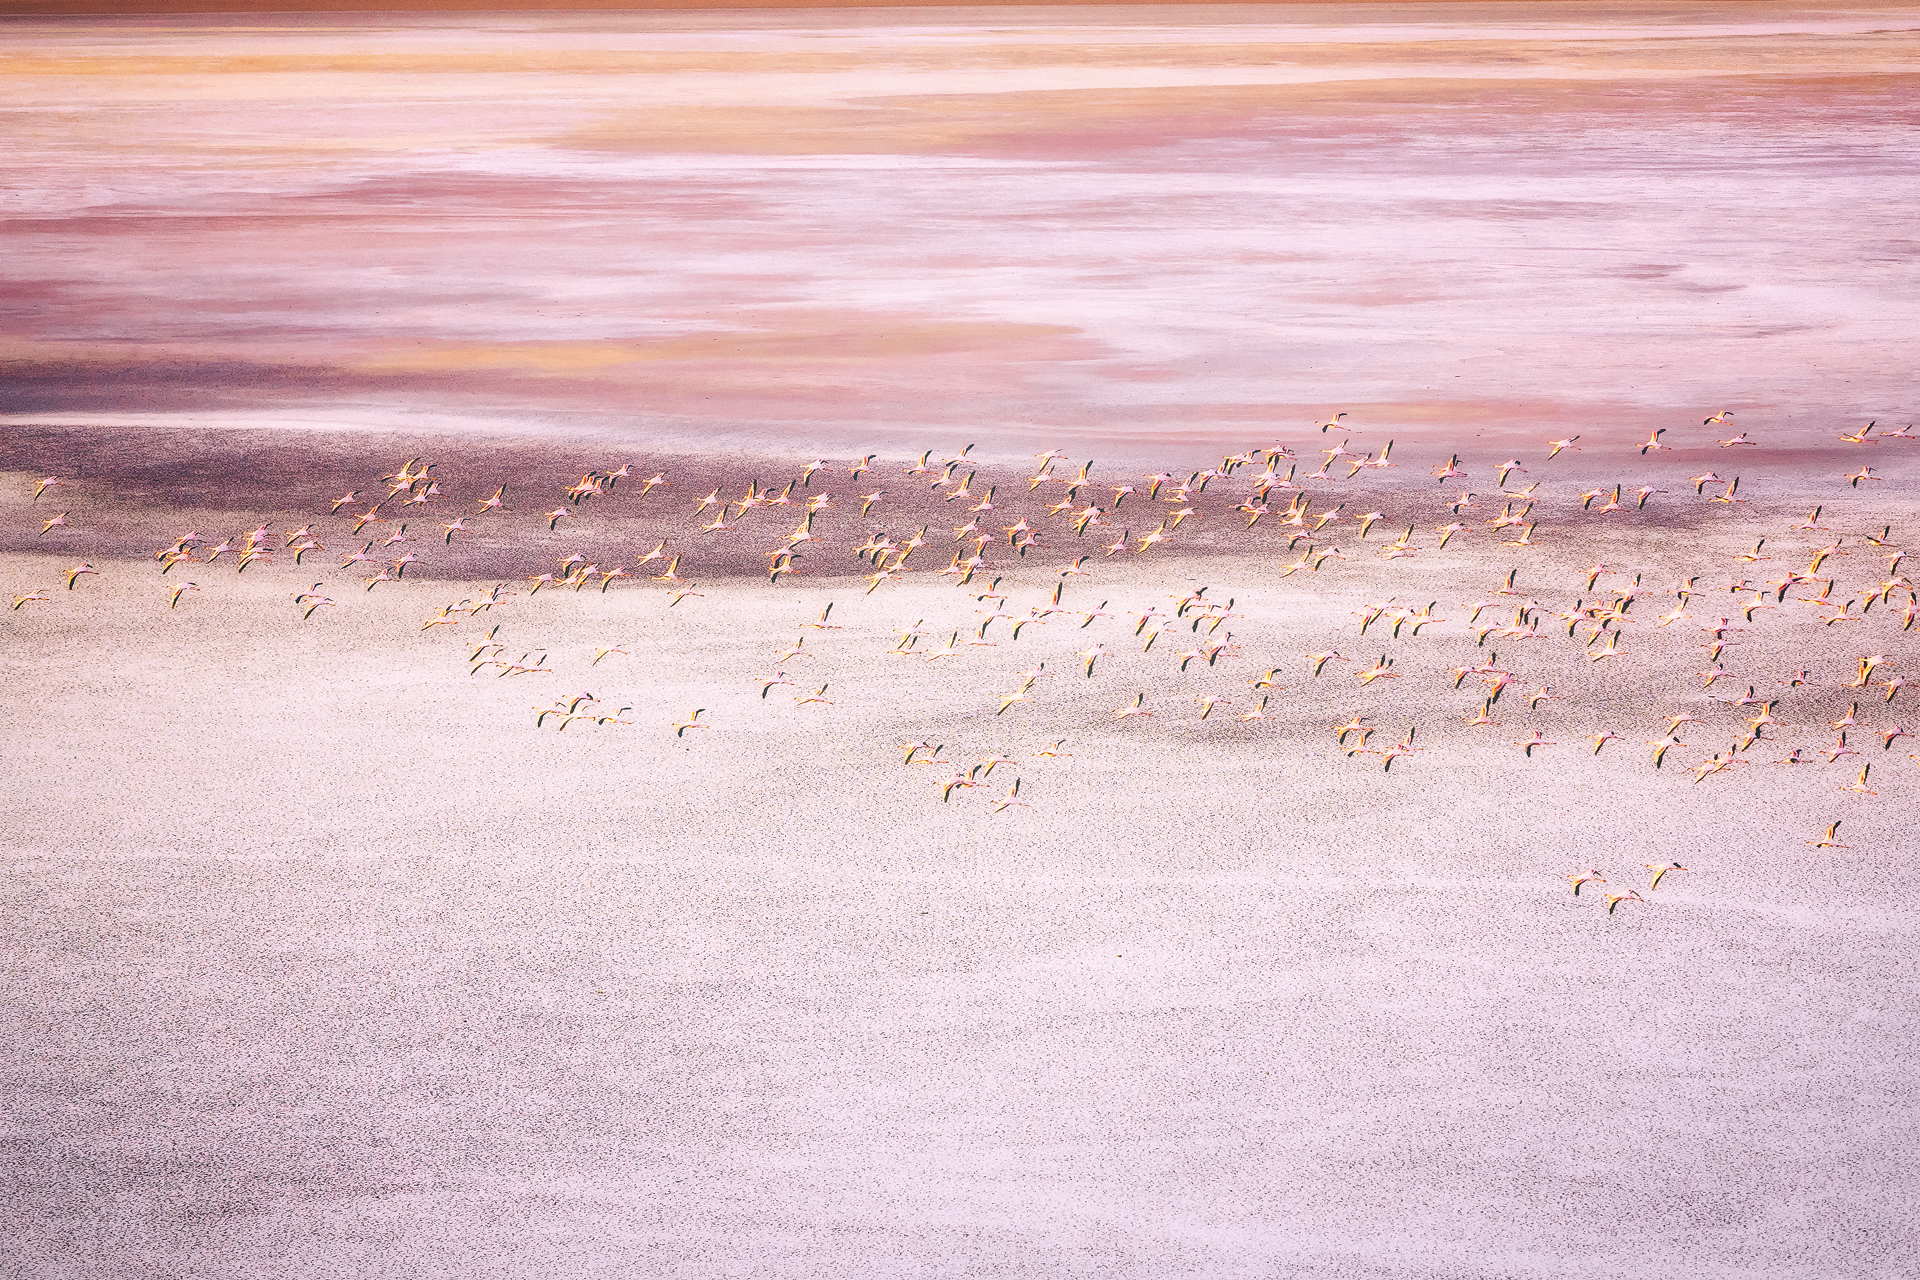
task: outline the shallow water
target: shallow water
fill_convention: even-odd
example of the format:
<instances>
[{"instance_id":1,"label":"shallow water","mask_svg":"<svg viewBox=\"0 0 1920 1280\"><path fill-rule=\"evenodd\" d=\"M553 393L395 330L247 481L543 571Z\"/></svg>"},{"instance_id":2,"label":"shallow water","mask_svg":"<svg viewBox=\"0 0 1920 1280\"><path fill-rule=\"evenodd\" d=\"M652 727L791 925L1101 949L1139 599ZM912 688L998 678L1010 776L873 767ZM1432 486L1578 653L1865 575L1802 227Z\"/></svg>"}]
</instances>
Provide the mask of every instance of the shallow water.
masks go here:
<instances>
[{"instance_id":1,"label":"shallow water","mask_svg":"<svg viewBox=\"0 0 1920 1280\"><path fill-rule=\"evenodd\" d=\"M6 26L0 90L9 178L0 232L7 420L615 432L685 444L902 446L937 436L1154 450L1266 442L1344 408L1351 424L1442 449L1505 433L1633 437L1727 409L1767 444L1830 443L1833 426L1911 413L1920 294L1912 213L1920 188L1915 20L1907 6L1733 6L1561 8L1547 19L1510 6L1131 8L18 21Z\"/></svg>"}]
</instances>

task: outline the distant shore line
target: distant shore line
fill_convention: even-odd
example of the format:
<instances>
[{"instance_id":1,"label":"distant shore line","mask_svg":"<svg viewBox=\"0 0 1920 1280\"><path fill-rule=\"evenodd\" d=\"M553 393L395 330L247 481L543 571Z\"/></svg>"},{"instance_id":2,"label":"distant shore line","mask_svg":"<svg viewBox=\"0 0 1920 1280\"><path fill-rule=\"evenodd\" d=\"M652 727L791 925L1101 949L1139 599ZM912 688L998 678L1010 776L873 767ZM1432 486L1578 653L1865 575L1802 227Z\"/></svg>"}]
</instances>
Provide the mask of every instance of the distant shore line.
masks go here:
<instances>
[{"instance_id":1,"label":"distant shore line","mask_svg":"<svg viewBox=\"0 0 1920 1280\"><path fill-rule=\"evenodd\" d=\"M393 3L380 0L327 0L321 3L289 3L272 0L124 0L109 5L102 0L41 0L37 3L0 2L0 17L108 17L272 14L534 13L765 10L800 9L881 10L890 9L1113 8L1178 7L1192 9L1300 8L1300 3L1277 4L1259 0L1007 0L993 4L957 4L947 0L900 0L878 5L842 4L824 0L735 0L731 3L704 3L700 0L654 0L650 3L635 3L631 0L572 0L558 4L492 4L463 0ZM1315 4L1310 7L1383 8L1413 5L1520 5L1530 0L1358 0L1340 5ZM1532 3L1531 8L1574 6L1569 0L1546 0L1546 4Z\"/></svg>"}]
</instances>

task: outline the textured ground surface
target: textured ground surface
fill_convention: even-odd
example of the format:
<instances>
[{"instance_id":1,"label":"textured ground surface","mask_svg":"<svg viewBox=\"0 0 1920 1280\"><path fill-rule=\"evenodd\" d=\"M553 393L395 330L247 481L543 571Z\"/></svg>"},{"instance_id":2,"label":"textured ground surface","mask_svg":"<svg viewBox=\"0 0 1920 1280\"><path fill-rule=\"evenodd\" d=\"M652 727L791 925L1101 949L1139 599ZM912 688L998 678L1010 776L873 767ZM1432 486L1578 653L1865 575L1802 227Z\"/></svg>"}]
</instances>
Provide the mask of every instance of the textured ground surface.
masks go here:
<instances>
[{"instance_id":1,"label":"textured ground surface","mask_svg":"<svg viewBox=\"0 0 1920 1280\"><path fill-rule=\"evenodd\" d=\"M59 1277L1448 1277L1902 1277L1916 1252L1914 742L1916 640L1893 555L1916 530L1912 441L1836 438L1911 413L1914 310L1909 16L1898 9L1418 7L1335 8L21 24L5 28L0 606L0 659L0 1271ZM1171 504L1144 479L1279 442L1299 456L1257 527L1237 510L1268 455ZM432 460L441 492L349 532L410 457ZM855 543L928 539L870 595ZM819 492L834 494L781 584L761 574ZM1091 456L1086 536L1043 511ZM1360 712L1379 751L1417 728L1411 756L1344 755L1334 729ZM943 574L969 521L989 536L970 591ZM634 576L529 592L572 555ZM815 456L830 464L779 505L737 507L754 479L775 495ZM534 723L537 710L580 693L613 722ZM574 508L562 488L626 462L631 476ZM446 627L422 624L500 583L515 593ZM1310 474L1338 443L1392 467ZM1418 635L1355 614L1433 603ZM1487 726L1470 724L1490 691L1477 663L1513 672ZM941 802L943 780L999 754L1011 760ZM153 555L193 529L196 558L163 574ZM727 497L732 531L699 532L710 488ZM264 525L265 561L210 550ZM1650 749L1675 714L1694 716L1659 770ZM1072 450L1031 494L1034 453ZM1041 541L1021 557L1005 531L1026 517ZM902 764L917 739L951 765ZM1643 894L1609 916L1596 888ZM994 710L1041 663L1029 701ZM411 550L402 580L365 582Z\"/></svg>"}]
</instances>

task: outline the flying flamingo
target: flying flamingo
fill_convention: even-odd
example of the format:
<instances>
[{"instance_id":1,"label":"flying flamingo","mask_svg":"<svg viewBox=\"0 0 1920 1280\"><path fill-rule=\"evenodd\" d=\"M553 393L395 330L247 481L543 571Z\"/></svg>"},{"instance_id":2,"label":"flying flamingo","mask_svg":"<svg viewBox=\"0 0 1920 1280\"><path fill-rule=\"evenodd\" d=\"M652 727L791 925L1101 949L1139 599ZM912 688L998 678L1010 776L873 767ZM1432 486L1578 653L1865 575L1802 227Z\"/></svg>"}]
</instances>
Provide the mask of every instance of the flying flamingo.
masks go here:
<instances>
[{"instance_id":1,"label":"flying flamingo","mask_svg":"<svg viewBox=\"0 0 1920 1280\"><path fill-rule=\"evenodd\" d=\"M1649 887L1650 891L1657 889L1662 878L1671 871L1686 871L1686 867L1676 861L1670 861L1664 864L1645 864L1647 869L1654 873Z\"/></svg>"},{"instance_id":2,"label":"flying flamingo","mask_svg":"<svg viewBox=\"0 0 1920 1280\"><path fill-rule=\"evenodd\" d=\"M1836 820L1829 826L1824 837L1819 841L1809 841L1805 843L1812 847L1820 848L1847 849L1851 847L1836 842L1836 834L1841 822Z\"/></svg>"}]
</instances>

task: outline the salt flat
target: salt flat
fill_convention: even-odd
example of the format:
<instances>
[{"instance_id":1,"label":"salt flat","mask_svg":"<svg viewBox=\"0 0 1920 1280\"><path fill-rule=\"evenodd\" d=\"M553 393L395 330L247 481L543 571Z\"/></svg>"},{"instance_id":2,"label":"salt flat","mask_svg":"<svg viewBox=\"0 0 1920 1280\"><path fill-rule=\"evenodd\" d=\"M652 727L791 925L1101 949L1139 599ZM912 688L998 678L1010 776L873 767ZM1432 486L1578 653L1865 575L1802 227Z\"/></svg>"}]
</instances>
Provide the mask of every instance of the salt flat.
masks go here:
<instances>
[{"instance_id":1,"label":"salt flat","mask_svg":"<svg viewBox=\"0 0 1920 1280\"><path fill-rule=\"evenodd\" d=\"M1913 299L1910 13L1874 6L1430 6L81 20L8 23L0 445L0 854L0 1155L8 1271L39 1276L768 1276L1895 1277L1914 1255L1915 764L1911 564Z\"/></svg>"},{"instance_id":2,"label":"salt flat","mask_svg":"<svg viewBox=\"0 0 1920 1280\"><path fill-rule=\"evenodd\" d=\"M1690 491L1618 518L1542 501L1551 549L1505 549L1480 530L1388 560L1378 529L1319 571L1278 575L1282 533L1245 529L1216 481L1180 544L1095 558L1082 578L1001 551L971 588L925 567L867 593L830 507L819 573L781 583L703 572L679 604L647 578L528 592L550 550L681 543L687 573L705 552L685 513L706 480L637 498L630 482L578 507L591 532L550 531L516 503L466 552L499 578L409 577L368 588L329 551L303 564L157 563L86 551L102 572L60 587L70 556L7 553L4 580L52 588L7 616L8 772L25 781L8 813L9 1090L19 1247L73 1275L143 1267L165 1274L814 1274L1237 1274L1280 1266L1320 1275L1897 1274L1905 1248L1915 908L1903 862L1918 770L1878 739L1907 701L1844 688L1862 652L1911 656L1897 609L1836 629L1798 602L1734 627L1729 676L1702 686L1700 643L1731 592L1701 582L1686 622L1658 624L1668 579L1715 572L1783 514L1715 507ZM1512 572L1542 612L1646 583L1620 659L1593 660L1579 637L1474 641L1465 609ZM119 515L110 550L237 518L256 490ZM1724 773L1689 779L1754 713L1722 702L1756 682L1781 723ZM351 512L304 511L264 450L275 505L248 519L343 537ZM1415 635L1357 634L1367 604L1439 598L1441 621ZM1313 482L1312 489L1409 513L1439 501L1422 483ZM1178 656L1204 635L1172 614L1203 587L1233 644L1211 665ZM1386 769L1334 740L1356 711L1385 744L1415 725L1421 750ZM1492 661L1516 674L1489 727L1467 725L1488 689L1447 669ZM519 454L472 452L446 501L489 493ZM1786 751L1823 749L1853 701L1859 757L1782 767ZM1590 865L1644 896L1611 912L1563 878ZM537 711L584 692L614 723L534 724ZM1700 719L1663 770L1645 745L1680 711ZM1826 517L1856 528L1909 507L1859 498ZM785 518L759 508L737 533L779 545ZM444 605L483 600L504 582L500 603L427 629ZM952 768L1009 760L942 802ZM1034 699L995 715L999 697L1038 667ZM883 527L959 508L936 491ZM912 741L940 747L951 768L901 763ZM1061 613L1008 634L1061 583ZM336 601L305 621L292 596L312 586ZM1166 616L1152 650L1132 632L1149 607ZM166 608L168 580L186 572L200 587ZM1841 790L1868 759L1876 796ZM1809 848L1837 818L1846 850ZM1397 676L1358 684L1379 651ZM1311 676L1310 650L1352 654ZM1646 865L1685 864L1651 892ZM1613 564L1583 593L1594 550ZM1154 717L1115 718L1140 693Z\"/></svg>"}]
</instances>

